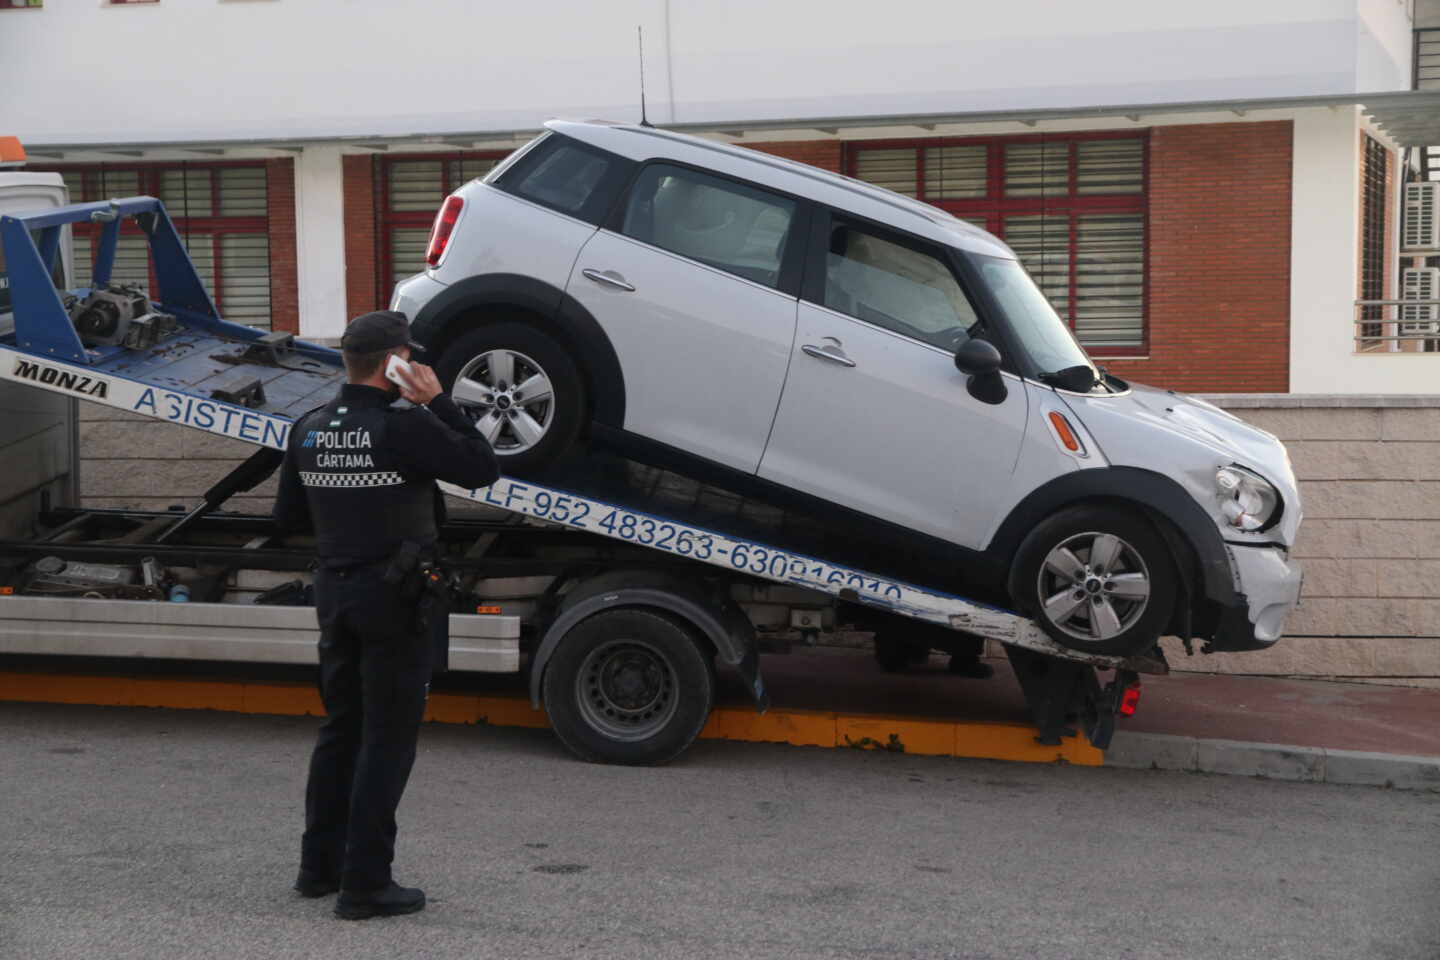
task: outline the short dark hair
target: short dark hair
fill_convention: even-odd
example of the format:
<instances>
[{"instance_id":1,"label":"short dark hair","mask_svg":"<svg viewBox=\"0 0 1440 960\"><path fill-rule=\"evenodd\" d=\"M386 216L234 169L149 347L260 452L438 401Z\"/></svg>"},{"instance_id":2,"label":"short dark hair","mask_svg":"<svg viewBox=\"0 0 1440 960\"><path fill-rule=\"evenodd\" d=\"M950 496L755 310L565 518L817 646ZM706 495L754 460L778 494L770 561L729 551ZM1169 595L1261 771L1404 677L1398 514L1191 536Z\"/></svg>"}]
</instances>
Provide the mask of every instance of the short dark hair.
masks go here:
<instances>
[{"instance_id":1,"label":"short dark hair","mask_svg":"<svg viewBox=\"0 0 1440 960\"><path fill-rule=\"evenodd\" d=\"M394 352L395 348L386 348L380 350L361 353L343 351L342 356L349 380L355 382L370 379L386 361L388 356Z\"/></svg>"}]
</instances>

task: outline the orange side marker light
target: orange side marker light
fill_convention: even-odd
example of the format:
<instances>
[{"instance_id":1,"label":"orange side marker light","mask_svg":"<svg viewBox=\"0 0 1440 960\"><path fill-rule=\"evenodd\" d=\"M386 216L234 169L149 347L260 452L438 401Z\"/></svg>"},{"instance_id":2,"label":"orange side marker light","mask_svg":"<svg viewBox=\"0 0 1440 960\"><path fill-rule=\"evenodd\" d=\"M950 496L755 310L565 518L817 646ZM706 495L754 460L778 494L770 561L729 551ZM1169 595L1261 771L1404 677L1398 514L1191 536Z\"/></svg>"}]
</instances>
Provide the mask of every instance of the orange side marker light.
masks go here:
<instances>
[{"instance_id":1,"label":"orange side marker light","mask_svg":"<svg viewBox=\"0 0 1440 960\"><path fill-rule=\"evenodd\" d=\"M1081 444L1065 418L1059 412L1049 412L1049 418L1062 443L1067 450L1078 453L1084 451Z\"/></svg>"}]
</instances>

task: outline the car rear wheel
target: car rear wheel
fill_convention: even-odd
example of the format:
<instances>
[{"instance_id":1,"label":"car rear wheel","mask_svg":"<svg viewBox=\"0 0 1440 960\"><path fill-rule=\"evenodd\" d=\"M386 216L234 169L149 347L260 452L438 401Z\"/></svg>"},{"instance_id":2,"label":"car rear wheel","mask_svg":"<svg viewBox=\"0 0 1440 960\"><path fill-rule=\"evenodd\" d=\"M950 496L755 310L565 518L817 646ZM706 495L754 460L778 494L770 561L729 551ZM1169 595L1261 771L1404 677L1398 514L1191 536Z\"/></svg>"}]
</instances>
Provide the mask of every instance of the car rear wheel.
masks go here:
<instances>
[{"instance_id":1,"label":"car rear wheel","mask_svg":"<svg viewBox=\"0 0 1440 960\"><path fill-rule=\"evenodd\" d=\"M545 332L521 323L505 322L483 326L464 334L448 347L436 365L437 374L455 402L492 444L504 473L540 469L558 460L575 442L583 425L586 396L576 364L564 347Z\"/></svg>"},{"instance_id":2,"label":"car rear wheel","mask_svg":"<svg viewBox=\"0 0 1440 960\"><path fill-rule=\"evenodd\" d=\"M1164 540L1145 517L1106 505L1070 508L1045 520L1023 541L1012 569L1010 588L1013 601L1060 644L1081 651L1111 655L1130 656L1148 651L1170 621L1177 591L1175 566Z\"/></svg>"}]
</instances>

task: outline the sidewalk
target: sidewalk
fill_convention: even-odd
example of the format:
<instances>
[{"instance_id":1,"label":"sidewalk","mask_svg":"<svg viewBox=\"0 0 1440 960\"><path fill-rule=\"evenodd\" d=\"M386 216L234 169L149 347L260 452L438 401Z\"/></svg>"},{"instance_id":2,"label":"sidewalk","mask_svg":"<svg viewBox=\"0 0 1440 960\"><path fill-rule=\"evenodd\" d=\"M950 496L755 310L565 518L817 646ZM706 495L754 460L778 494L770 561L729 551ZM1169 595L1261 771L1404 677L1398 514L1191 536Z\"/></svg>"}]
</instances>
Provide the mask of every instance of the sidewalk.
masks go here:
<instances>
[{"instance_id":1,"label":"sidewalk","mask_svg":"<svg viewBox=\"0 0 1440 960\"><path fill-rule=\"evenodd\" d=\"M1329 681L1224 675L1174 674L1142 677L1142 696L1136 716L1121 719L1104 765L1270 776L1279 778L1440 789L1440 690ZM775 709L814 709L973 723L1026 724L1028 719L1019 686L1005 660L994 660L995 677L981 682L948 675L943 656L904 674L884 674L868 656L815 652L763 658L762 667ZM740 707L746 698L740 686L722 684L723 701Z\"/></svg>"}]
</instances>

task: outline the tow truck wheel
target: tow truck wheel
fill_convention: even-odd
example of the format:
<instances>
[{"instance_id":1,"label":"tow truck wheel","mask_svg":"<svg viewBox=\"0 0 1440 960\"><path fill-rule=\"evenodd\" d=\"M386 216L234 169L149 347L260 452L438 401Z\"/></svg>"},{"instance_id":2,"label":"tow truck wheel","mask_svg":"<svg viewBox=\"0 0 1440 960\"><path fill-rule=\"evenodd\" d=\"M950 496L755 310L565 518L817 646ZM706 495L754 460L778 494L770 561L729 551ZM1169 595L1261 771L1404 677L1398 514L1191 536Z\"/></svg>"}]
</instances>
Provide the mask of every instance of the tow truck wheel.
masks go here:
<instances>
[{"instance_id":1,"label":"tow truck wheel","mask_svg":"<svg viewBox=\"0 0 1440 960\"><path fill-rule=\"evenodd\" d=\"M1022 543L1013 565L1010 582L1011 597L1023 613L1034 618L1053 639L1066 647L1092 653L1126 656L1142 653L1152 647L1170 620L1177 593L1175 564L1162 537L1144 516L1107 505L1085 505L1061 511L1039 524Z\"/></svg>"},{"instance_id":2,"label":"tow truck wheel","mask_svg":"<svg viewBox=\"0 0 1440 960\"><path fill-rule=\"evenodd\" d=\"M542 678L544 703L554 731L567 748L586 761L634 765L664 764L691 744L706 723L714 703L716 684L713 659L703 639L682 621L652 610L630 608L602 611L581 621L562 638Z\"/></svg>"},{"instance_id":3,"label":"tow truck wheel","mask_svg":"<svg viewBox=\"0 0 1440 960\"><path fill-rule=\"evenodd\" d=\"M545 332L522 323L509 321L484 325L465 334L448 346L436 364L437 375L458 406L486 437L499 457L503 473L540 469L552 463L568 450L580 433L586 401L581 376L568 351Z\"/></svg>"}]
</instances>

